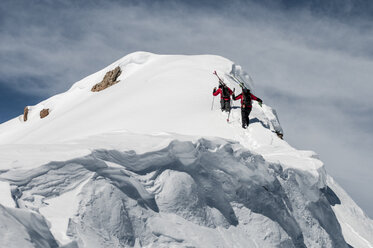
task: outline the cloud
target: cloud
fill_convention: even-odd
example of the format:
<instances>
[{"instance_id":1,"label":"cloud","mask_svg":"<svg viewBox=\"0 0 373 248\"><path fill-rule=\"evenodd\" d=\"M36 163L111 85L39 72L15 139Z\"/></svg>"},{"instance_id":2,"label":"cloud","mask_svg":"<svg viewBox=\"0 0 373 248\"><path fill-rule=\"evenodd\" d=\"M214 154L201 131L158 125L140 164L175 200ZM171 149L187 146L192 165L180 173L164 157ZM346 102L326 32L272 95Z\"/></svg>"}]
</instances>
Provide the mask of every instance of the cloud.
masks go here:
<instances>
[{"instance_id":1,"label":"cloud","mask_svg":"<svg viewBox=\"0 0 373 248\"><path fill-rule=\"evenodd\" d=\"M224 56L242 65L253 77L256 84L256 93L267 103L277 109L285 131L285 137L291 144L303 149L312 149L318 152L326 163L327 169L372 217L373 205L369 192L361 190L373 176L370 166L373 135L373 82L373 29L370 15L373 8L367 1L311 1L224 1L211 1L111 1L37 1L2 1L0 8L0 83L23 94L47 97L66 90L76 81L100 69L127 54L139 50L167 54L216 54Z\"/></svg>"}]
</instances>

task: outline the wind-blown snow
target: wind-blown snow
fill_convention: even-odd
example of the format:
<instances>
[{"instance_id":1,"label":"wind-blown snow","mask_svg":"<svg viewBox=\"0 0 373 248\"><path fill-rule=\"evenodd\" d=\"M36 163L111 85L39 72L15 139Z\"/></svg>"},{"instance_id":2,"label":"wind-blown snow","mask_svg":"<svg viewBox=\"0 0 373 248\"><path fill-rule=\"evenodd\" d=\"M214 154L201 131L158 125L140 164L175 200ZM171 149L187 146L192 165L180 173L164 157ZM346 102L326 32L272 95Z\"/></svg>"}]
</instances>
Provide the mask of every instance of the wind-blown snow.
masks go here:
<instances>
[{"instance_id":1,"label":"wind-blown snow","mask_svg":"<svg viewBox=\"0 0 373 248\"><path fill-rule=\"evenodd\" d=\"M194 56L164 55L137 52L121 59L102 70L77 82L66 92L29 107L28 121L24 122L22 116L0 125L0 204L4 226L11 230L0 240L0 244L10 247L26 247L32 243L43 244L38 247L55 247L59 245L74 247L312 247L372 247L373 223L347 195L326 173L325 168L314 152L296 150L277 136L276 132L283 133L276 111L265 104L261 107L254 101L248 130L241 129L239 102L235 103L227 123L227 113L220 112L219 99L212 96L212 90L218 82L212 73L215 69L228 85L239 93L239 86L228 76L231 72L255 92L249 76L241 67L222 57L209 55ZM101 81L106 72L118 66L121 68L120 82L100 92L90 92L91 87ZM51 112L46 118L40 119L39 111L47 107ZM18 232L20 238L12 244L13 232ZM29 223L29 215L38 221L36 226Z\"/></svg>"}]
</instances>

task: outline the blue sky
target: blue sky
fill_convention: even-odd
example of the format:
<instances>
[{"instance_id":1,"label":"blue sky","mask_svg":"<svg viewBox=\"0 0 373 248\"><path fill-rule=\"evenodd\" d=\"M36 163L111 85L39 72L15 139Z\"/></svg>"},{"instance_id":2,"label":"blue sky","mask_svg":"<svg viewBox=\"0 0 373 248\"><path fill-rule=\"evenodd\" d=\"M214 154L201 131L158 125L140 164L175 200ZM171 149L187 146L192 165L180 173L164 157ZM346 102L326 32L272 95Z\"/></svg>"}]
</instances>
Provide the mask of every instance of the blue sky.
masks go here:
<instances>
[{"instance_id":1,"label":"blue sky","mask_svg":"<svg viewBox=\"0 0 373 248\"><path fill-rule=\"evenodd\" d=\"M127 54L138 50L164 54L215 54L224 56L243 66L252 76L255 82L255 93L277 110L288 142L297 148L315 150L325 163L327 170L345 189L369 215L373 218L373 199L371 195L373 136L373 1L347 0L274 1L270 0L234 1L75 1L10 1L2 0L0 7L0 123L24 113L23 108L66 90L76 81L102 68Z\"/></svg>"}]
</instances>

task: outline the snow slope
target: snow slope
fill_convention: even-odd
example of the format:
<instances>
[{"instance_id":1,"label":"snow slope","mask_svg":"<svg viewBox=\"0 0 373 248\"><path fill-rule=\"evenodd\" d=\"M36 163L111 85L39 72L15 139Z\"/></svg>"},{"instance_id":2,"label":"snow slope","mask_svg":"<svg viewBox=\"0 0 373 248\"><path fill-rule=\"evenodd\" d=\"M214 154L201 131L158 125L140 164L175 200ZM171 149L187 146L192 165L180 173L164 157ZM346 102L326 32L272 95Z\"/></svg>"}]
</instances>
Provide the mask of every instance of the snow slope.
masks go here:
<instances>
[{"instance_id":1,"label":"snow slope","mask_svg":"<svg viewBox=\"0 0 373 248\"><path fill-rule=\"evenodd\" d=\"M278 138L274 131L282 132L276 113L271 107L254 102L248 130L241 129L239 102L235 104L227 124L227 114L220 111L218 98L214 99L211 93L218 81L212 73L215 69L230 87L240 92L239 87L228 76L230 72L241 78L255 92L247 74L237 65L223 57L208 55L191 56L173 55L157 55L144 52L137 52L126 56L100 71L77 82L67 92L57 95L29 108L28 120L24 122L21 116L0 125L0 179L1 229L8 228L7 234L0 239L1 246L12 247L28 247L133 247L354 247L373 247L373 223L336 183L326 173L325 168L314 152L296 150L285 141ZM90 92L91 87L101 81L105 74L117 66L121 68L120 82L100 92ZM39 119L39 111L47 107L51 113L45 118ZM36 226L30 224L30 215L37 219ZM20 233L17 241L10 237L15 233Z\"/></svg>"}]
</instances>

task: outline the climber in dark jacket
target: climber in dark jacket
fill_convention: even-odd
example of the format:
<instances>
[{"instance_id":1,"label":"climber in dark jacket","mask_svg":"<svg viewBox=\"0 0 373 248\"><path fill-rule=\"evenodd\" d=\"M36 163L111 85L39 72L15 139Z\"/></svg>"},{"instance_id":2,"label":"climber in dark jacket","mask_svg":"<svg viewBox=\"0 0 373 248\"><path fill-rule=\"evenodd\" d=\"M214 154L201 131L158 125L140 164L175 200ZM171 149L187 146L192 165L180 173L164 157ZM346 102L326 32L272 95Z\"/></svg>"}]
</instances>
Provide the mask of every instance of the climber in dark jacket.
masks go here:
<instances>
[{"instance_id":1,"label":"climber in dark jacket","mask_svg":"<svg viewBox=\"0 0 373 248\"><path fill-rule=\"evenodd\" d=\"M229 112L231 107L230 104L230 97L233 93L233 92L229 87L224 84L220 84L219 87L219 89L214 88L213 93L214 96L216 96L219 94L221 94L221 102L220 100L221 106L221 110Z\"/></svg>"},{"instance_id":2,"label":"climber in dark jacket","mask_svg":"<svg viewBox=\"0 0 373 248\"><path fill-rule=\"evenodd\" d=\"M241 99L241 111L242 123L242 127L246 129L248 127L249 123L249 115L252 109L252 100L255 100L262 104L262 100L251 93L249 89L243 88L242 91L242 93L237 96L236 97L233 93L233 100L237 100Z\"/></svg>"}]
</instances>

